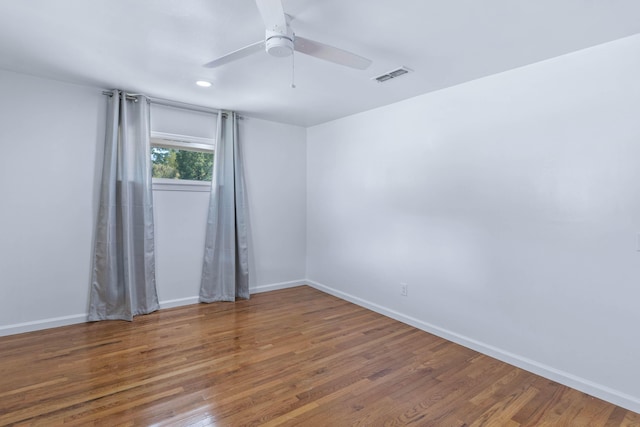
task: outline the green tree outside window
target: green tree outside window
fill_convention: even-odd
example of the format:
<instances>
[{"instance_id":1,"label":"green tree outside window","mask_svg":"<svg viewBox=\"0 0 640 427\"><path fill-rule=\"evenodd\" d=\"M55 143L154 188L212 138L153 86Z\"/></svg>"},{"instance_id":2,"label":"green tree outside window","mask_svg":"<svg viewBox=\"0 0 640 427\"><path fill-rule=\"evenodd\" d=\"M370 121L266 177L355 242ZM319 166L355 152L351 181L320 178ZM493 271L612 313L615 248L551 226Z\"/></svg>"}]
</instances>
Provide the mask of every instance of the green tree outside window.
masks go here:
<instances>
[{"instance_id":1,"label":"green tree outside window","mask_svg":"<svg viewBox=\"0 0 640 427\"><path fill-rule=\"evenodd\" d=\"M156 178L181 179L187 180L206 181L211 181L214 155L213 153L184 150L160 147L152 147L151 151L152 169L153 167L152 176Z\"/></svg>"}]
</instances>

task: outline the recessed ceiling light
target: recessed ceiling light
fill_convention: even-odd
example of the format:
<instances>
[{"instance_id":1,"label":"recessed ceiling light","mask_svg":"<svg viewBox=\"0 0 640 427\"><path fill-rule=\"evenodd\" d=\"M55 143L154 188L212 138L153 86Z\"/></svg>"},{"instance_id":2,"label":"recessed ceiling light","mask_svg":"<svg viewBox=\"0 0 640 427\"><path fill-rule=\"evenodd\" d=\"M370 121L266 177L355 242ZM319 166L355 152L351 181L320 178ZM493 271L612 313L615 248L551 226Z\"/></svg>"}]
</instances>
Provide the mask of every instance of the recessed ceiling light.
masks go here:
<instances>
[{"instance_id":1,"label":"recessed ceiling light","mask_svg":"<svg viewBox=\"0 0 640 427\"><path fill-rule=\"evenodd\" d=\"M199 80L201 81L197 81L196 84L201 87L210 87L211 85L211 83L207 81L205 81Z\"/></svg>"}]
</instances>

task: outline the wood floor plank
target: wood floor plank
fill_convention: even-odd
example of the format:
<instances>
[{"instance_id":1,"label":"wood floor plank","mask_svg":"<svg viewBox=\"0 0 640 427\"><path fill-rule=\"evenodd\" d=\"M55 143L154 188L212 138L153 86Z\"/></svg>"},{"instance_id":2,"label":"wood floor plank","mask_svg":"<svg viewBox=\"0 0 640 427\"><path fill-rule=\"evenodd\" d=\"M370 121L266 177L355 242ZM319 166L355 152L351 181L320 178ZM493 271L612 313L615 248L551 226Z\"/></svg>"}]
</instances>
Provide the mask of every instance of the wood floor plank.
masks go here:
<instances>
[{"instance_id":1,"label":"wood floor plank","mask_svg":"<svg viewBox=\"0 0 640 427\"><path fill-rule=\"evenodd\" d=\"M441 426L521 426L568 425L615 427L640 425L640 415L589 396L308 287L304 286L254 295L251 300L232 303L200 304L159 311L128 322L112 321L76 325L0 338L0 425L27 426L84 425L125 426L152 425L236 426L253 425L278 426L397 426L408 425Z\"/></svg>"}]
</instances>

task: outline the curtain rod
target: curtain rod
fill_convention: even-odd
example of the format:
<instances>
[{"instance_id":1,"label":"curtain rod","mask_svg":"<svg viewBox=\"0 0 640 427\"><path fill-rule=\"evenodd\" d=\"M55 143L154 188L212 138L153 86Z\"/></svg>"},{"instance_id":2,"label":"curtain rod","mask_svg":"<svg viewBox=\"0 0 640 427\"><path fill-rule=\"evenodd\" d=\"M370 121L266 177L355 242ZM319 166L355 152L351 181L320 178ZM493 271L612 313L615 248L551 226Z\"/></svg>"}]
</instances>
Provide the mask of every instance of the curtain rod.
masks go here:
<instances>
[{"instance_id":1,"label":"curtain rod","mask_svg":"<svg viewBox=\"0 0 640 427\"><path fill-rule=\"evenodd\" d=\"M149 102L154 104L172 107L207 113L214 114L219 114L221 111L217 109L176 101L146 96L147 95L129 93L123 92L128 100L135 100L137 96L141 96L145 98ZM112 90L108 91L103 91L102 94L108 96L113 96L114 92Z\"/></svg>"},{"instance_id":2,"label":"curtain rod","mask_svg":"<svg viewBox=\"0 0 640 427\"><path fill-rule=\"evenodd\" d=\"M220 114L221 110L208 107L200 106L192 104L164 99L145 96L145 97L149 102L154 104L185 109L202 112L214 114Z\"/></svg>"}]
</instances>

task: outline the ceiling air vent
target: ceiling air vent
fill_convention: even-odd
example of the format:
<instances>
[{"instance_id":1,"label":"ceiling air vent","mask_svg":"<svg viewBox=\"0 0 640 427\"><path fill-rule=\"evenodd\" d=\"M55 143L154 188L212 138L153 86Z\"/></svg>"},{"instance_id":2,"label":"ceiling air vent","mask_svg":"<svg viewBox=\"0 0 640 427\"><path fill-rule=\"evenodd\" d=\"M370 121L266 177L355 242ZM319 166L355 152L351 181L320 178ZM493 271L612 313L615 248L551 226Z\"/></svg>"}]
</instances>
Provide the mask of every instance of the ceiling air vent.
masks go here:
<instances>
[{"instance_id":1,"label":"ceiling air vent","mask_svg":"<svg viewBox=\"0 0 640 427\"><path fill-rule=\"evenodd\" d=\"M376 80L377 82L382 83L387 81L401 76L406 74L410 72L411 70L405 67L401 67L399 68L394 70L373 78L373 80Z\"/></svg>"}]
</instances>

